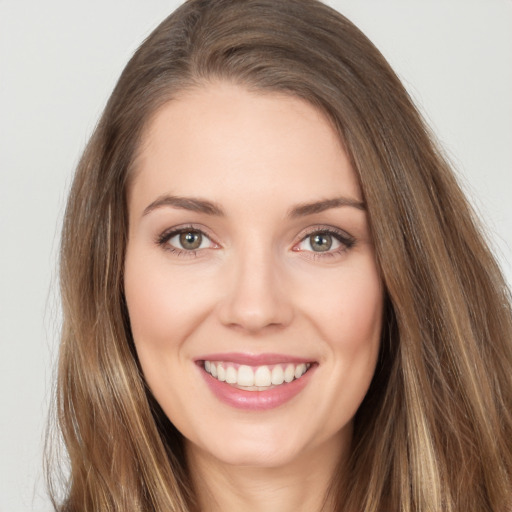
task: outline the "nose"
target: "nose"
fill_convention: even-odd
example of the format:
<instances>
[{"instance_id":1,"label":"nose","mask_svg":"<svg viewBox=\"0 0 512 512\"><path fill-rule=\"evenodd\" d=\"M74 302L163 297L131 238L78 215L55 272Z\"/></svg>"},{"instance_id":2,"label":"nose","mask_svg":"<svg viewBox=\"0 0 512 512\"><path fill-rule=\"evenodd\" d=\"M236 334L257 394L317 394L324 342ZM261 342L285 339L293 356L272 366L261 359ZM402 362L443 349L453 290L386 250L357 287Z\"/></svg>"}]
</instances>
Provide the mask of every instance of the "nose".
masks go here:
<instances>
[{"instance_id":1,"label":"nose","mask_svg":"<svg viewBox=\"0 0 512 512\"><path fill-rule=\"evenodd\" d=\"M223 296L218 308L218 314L221 322L226 326L253 334L269 330L282 329L291 323L294 313L291 292L287 287L283 269L275 256L271 254L271 250L260 249L252 250L248 248L244 253L233 257L226 263L229 267L225 283Z\"/></svg>"}]
</instances>

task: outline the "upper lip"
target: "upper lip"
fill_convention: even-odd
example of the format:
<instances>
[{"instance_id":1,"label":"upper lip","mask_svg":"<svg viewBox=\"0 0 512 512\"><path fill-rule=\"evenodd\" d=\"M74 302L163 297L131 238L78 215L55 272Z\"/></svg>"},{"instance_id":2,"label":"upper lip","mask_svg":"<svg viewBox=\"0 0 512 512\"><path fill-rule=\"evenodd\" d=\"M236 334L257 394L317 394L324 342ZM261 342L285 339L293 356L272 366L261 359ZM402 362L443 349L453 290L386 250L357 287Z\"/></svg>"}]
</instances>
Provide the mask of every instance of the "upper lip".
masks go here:
<instances>
[{"instance_id":1,"label":"upper lip","mask_svg":"<svg viewBox=\"0 0 512 512\"><path fill-rule=\"evenodd\" d=\"M250 353L229 352L231 353L222 353L208 354L196 358L196 362L205 361L214 361L231 362L242 365L255 366L270 365L282 363L291 363L295 364L306 363L310 363L315 362L311 359L282 354L270 353L255 354Z\"/></svg>"}]
</instances>

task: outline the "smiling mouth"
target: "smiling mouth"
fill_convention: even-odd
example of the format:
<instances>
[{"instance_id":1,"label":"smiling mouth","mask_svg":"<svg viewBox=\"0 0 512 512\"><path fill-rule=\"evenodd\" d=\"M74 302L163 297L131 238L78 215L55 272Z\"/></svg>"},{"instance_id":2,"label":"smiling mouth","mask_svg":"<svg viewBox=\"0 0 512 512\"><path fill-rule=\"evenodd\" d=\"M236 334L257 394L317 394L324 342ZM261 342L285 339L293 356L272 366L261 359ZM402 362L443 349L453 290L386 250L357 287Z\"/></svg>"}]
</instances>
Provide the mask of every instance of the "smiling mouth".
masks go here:
<instances>
[{"instance_id":1,"label":"smiling mouth","mask_svg":"<svg viewBox=\"0 0 512 512\"><path fill-rule=\"evenodd\" d=\"M216 361L210 361L206 360L201 362L204 371L220 382L224 382L235 388L247 391L266 391L299 379L311 368L312 363L287 363L268 365L253 366L237 364L232 362Z\"/></svg>"}]
</instances>

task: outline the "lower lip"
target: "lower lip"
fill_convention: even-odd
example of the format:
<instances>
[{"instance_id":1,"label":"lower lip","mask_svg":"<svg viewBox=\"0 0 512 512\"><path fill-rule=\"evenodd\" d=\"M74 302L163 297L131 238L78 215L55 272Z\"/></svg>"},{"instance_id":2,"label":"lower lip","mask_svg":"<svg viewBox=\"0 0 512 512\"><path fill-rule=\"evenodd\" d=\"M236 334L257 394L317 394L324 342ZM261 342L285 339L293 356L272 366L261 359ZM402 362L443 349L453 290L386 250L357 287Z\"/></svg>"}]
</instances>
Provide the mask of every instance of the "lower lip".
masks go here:
<instances>
[{"instance_id":1,"label":"lower lip","mask_svg":"<svg viewBox=\"0 0 512 512\"><path fill-rule=\"evenodd\" d=\"M209 374L201 367L200 370L209 388L218 399L229 406L239 409L258 411L273 409L286 403L292 399L302 391L309 381L316 365L314 365L302 376L289 383L285 383L265 391L248 391L236 388L224 382L221 382Z\"/></svg>"}]
</instances>

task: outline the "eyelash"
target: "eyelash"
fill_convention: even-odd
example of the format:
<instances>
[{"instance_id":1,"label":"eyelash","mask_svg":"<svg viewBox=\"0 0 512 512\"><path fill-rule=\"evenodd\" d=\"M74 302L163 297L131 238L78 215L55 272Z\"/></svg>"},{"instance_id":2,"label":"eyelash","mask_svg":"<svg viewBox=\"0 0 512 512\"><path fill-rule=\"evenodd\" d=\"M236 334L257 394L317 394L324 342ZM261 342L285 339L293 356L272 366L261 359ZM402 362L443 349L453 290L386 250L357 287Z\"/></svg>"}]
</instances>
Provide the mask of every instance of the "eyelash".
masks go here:
<instances>
[{"instance_id":1,"label":"eyelash","mask_svg":"<svg viewBox=\"0 0 512 512\"><path fill-rule=\"evenodd\" d=\"M341 230L326 226L314 226L303 233L298 243L294 244L293 251L308 253L308 257L315 259L336 257L349 250L355 245L356 239L347 233ZM169 244L169 240L178 235L189 232L197 232L211 241L211 237L207 234L202 229L192 225L189 225L178 228L172 228L163 232L157 236L156 243L165 250L179 257L197 257L199 249L195 250L190 250L180 249ZM321 234L331 236L340 243L340 247L334 250L320 251L301 251L295 248L314 234Z\"/></svg>"}]
</instances>

